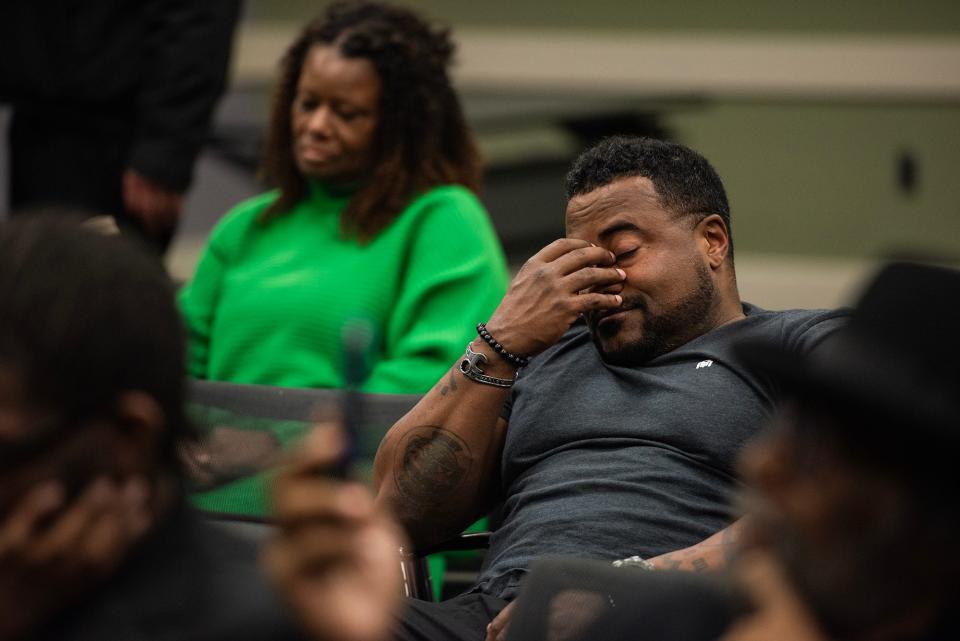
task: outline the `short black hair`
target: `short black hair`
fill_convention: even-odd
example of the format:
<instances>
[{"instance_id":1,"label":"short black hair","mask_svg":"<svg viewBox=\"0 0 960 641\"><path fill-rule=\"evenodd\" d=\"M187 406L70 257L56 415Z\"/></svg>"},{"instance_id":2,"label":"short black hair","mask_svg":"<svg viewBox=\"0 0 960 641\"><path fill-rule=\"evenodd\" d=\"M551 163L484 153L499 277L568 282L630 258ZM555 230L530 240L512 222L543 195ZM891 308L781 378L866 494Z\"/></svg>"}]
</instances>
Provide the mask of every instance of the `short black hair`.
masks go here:
<instances>
[{"instance_id":1,"label":"short black hair","mask_svg":"<svg viewBox=\"0 0 960 641\"><path fill-rule=\"evenodd\" d=\"M647 137L627 136L612 136L604 139L581 154L574 162L566 177L565 190L567 199L593 191L622 178L640 176L651 180L663 206L678 216L692 216L697 221L715 213L722 218L730 235L730 256L733 251L732 232L728 199L722 182L716 171L702 155L683 145Z\"/></svg>"},{"instance_id":2,"label":"short black hair","mask_svg":"<svg viewBox=\"0 0 960 641\"><path fill-rule=\"evenodd\" d=\"M163 410L165 423L164 461L176 468L176 443L191 433L184 409L185 387L185 341L181 320L174 301L172 284L158 259L134 241L118 236L105 236L86 227L70 216L18 216L0 225L0 365L9 368L23 383L30 403L53 410L72 423L111 413L122 392L138 390L150 395Z\"/></svg>"}]
</instances>

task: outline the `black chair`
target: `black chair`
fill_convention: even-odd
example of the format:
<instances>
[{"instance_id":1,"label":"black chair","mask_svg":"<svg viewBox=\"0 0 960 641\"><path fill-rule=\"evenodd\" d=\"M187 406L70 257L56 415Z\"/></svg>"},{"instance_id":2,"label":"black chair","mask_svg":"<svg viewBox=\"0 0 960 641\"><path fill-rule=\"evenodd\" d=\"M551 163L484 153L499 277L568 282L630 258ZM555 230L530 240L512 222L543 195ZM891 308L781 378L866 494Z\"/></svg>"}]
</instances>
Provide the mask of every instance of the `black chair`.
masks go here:
<instances>
[{"instance_id":1,"label":"black chair","mask_svg":"<svg viewBox=\"0 0 960 641\"><path fill-rule=\"evenodd\" d=\"M310 429L317 416L329 415L337 409L342 397L338 390L301 389L204 381L190 381L187 410L200 436L199 442L183 445L184 459L193 484L191 489L195 494L215 490L227 496L213 510L226 513L263 517L266 509L241 508L243 487L236 490L235 501L231 501L231 493L237 482L268 471L276 465L284 449L295 445ZM362 394L363 411L355 442L358 458L358 467L371 469L376 449L387 430L420 399L417 395Z\"/></svg>"},{"instance_id":2,"label":"black chair","mask_svg":"<svg viewBox=\"0 0 960 641\"><path fill-rule=\"evenodd\" d=\"M404 578L403 592L405 596L429 601L434 599L433 578L427 565L429 555L454 552L475 552L489 548L490 532L468 532L424 550L402 551L402 567ZM451 562L448 557L448 566L444 576L441 594L442 599L448 598L462 592L474 583L482 556L471 556L468 562L455 569L450 567Z\"/></svg>"},{"instance_id":3,"label":"black chair","mask_svg":"<svg viewBox=\"0 0 960 641\"><path fill-rule=\"evenodd\" d=\"M196 492L226 487L251 476L268 472L278 461L284 449L292 446L307 433L317 416L326 414L341 401L341 392L333 390L300 389L193 380L189 384L188 413L200 437L199 442L183 445L184 459ZM363 412L357 436L357 451L361 465L372 467L373 457L382 437L393 424L413 407L420 397L416 395L362 394ZM402 550L401 557L405 596L429 601L434 594L426 561L427 555L439 552L482 549L487 547L489 533L466 534L429 550ZM268 514L237 511L228 506L205 512L208 518L242 536L261 541L268 537L272 527Z\"/></svg>"},{"instance_id":4,"label":"black chair","mask_svg":"<svg viewBox=\"0 0 960 641\"><path fill-rule=\"evenodd\" d=\"M525 579L507 633L509 641L584 641L624 639L648 639L660 641L705 641L718 639L728 627L746 608L746 602L718 577L679 571L662 571L650 572L630 567L616 568L604 561L558 558L535 561Z\"/></svg>"}]
</instances>

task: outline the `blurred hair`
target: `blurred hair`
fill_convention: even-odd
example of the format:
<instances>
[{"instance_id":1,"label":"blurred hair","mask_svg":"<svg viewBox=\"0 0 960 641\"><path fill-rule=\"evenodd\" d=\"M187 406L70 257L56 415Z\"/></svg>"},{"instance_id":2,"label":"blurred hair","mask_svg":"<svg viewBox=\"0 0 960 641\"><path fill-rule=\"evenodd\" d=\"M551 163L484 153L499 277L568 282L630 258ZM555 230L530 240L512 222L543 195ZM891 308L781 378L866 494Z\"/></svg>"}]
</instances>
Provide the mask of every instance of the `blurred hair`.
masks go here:
<instances>
[{"instance_id":1,"label":"blurred hair","mask_svg":"<svg viewBox=\"0 0 960 641\"><path fill-rule=\"evenodd\" d=\"M960 602L960 559L946 553L960 534L960 509L955 499L955 448L918 435L914 426L866 408L826 403L820 398L801 397L781 429L781 466L789 477L811 479L822 485L822 492L835 498L833 513L819 515L825 528L830 527L830 549L821 549L818 541L801 540L798 534L782 528L776 537L780 557L794 585L813 610L824 629L836 638L847 638L870 629L911 619L917 612L934 617L951 616Z\"/></svg>"},{"instance_id":2,"label":"blurred hair","mask_svg":"<svg viewBox=\"0 0 960 641\"><path fill-rule=\"evenodd\" d=\"M679 144L646 137L626 136L614 136L605 139L583 152L574 162L566 177L565 190L567 199L588 193L622 178L638 176L650 179L663 206L677 216L692 217L695 223L712 214L717 214L723 219L730 237L730 258L734 255L729 203L720 177L705 158L691 149Z\"/></svg>"},{"instance_id":3,"label":"blurred hair","mask_svg":"<svg viewBox=\"0 0 960 641\"><path fill-rule=\"evenodd\" d=\"M180 317L174 303L172 286L156 257L124 237L100 235L71 217L22 216L0 225L0 365L10 368L24 383L29 403L51 409L71 425L95 417L111 416L117 400L125 391L141 391L151 396L163 411L165 422L163 460L173 468L177 465L176 443L191 432L184 414L185 376L185 343Z\"/></svg>"},{"instance_id":4,"label":"blurred hair","mask_svg":"<svg viewBox=\"0 0 960 641\"><path fill-rule=\"evenodd\" d=\"M314 45L336 46L343 57L368 59L377 71L381 84L379 120L374 138L371 173L351 199L341 220L342 230L368 241L389 224L415 195L439 184L460 184L478 193L481 173L479 154L447 72L455 48L446 29L432 28L424 19L408 9L372 2L337 2L308 24L281 60L279 80L274 93L262 174L279 188L280 196L265 212L265 219L288 210L307 193L306 180L296 166L292 150L291 110L306 55Z\"/></svg>"}]
</instances>

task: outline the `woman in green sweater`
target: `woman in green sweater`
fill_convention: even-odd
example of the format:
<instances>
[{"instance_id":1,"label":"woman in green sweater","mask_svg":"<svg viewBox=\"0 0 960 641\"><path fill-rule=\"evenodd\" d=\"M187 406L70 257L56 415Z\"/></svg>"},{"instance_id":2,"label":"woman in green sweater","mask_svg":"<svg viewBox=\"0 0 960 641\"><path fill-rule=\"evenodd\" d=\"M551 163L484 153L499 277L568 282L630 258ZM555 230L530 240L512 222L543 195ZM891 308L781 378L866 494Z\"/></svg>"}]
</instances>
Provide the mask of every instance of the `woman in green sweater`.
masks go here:
<instances>
[{"instance_id":1,"label":"woman in green sweater","mask_svg":"<svg viewBox=\"0 0 960 641\"><path fill-rule=\"evenodd\" d=\"M355 318L373 325L375 338L366 357L371 370L361 389L378 393L424 393L441 376L473 336L476 322L487 319L505 291L508 278L503 254L486 212L476 196L481 172L478 154L447 72L454 48L447 31L435 29L409 10L372 3L337 3L308 25L284 55L274 99L263 172L279 188L239 204L214 228L192 281L183 288L179 301L190 336L190 374L195 378L279 386L336 388L344 386L343 330ZM250 478L198 496L197 502L208 508L259 513L263 509L262 484Z\"/></svg>"}]
</instances>

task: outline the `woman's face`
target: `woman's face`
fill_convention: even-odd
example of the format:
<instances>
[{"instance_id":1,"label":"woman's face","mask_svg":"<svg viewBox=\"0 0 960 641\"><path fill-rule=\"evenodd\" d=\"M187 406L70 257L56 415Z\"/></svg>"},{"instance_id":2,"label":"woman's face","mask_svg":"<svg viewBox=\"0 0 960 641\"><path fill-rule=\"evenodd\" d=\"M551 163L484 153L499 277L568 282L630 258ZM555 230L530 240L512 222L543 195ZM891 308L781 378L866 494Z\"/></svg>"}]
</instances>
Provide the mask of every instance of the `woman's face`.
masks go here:
<instances>
[{"instance_id":1,"label":"woman's face","mask_svg":"<svg viewBox=\"0 0 960 641\"><path fill-rule=\"evenodd\" d=\"M315 45L306 54L291 111L291 121L293 136L293 154L297 167L304 176L327 182L348 183L356 180L370 169L373 141L379 119L380 79L372 63L365 58L344 58L334 46Z\"/></svg>"}]
</instances>

